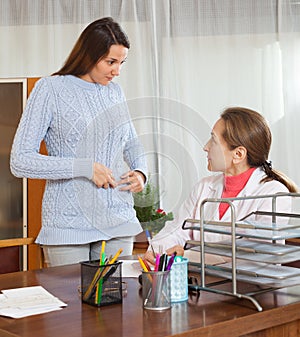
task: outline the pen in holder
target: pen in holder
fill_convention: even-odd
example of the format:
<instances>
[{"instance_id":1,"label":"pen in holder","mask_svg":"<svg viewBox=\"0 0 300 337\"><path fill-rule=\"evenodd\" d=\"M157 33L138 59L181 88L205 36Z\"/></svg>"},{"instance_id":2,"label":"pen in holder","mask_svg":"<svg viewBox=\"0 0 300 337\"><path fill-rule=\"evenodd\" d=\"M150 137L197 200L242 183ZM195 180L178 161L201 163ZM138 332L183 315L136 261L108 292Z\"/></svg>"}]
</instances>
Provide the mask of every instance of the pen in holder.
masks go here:
<instances>
[{"instance_id":1,"label":"pen in holder","mask_svg":"<svg viewBox=\"0 0 300 337\"><path fill-rule=\"evenodd\" d=\"M81 279L82 301L89 304L99 307L116 303L122 303L122 271L121 266L122 262L118 262L110 264L99 265L99 261L87 261L85 262L81 262Z\"/></svg>"},{"instance_id":2,"label":"pen in holder","mask_svg":"<svg viewBox=\"0 0 300 337\"><path fill-rule=\"evenodd\" d=\"M142 278L143 290L142 288L143 296L143 306L145 309L161 311L162 310L168 309L171 307L170 290L170 276L169 278L170 270L164 271L142 271Z\"/></svg>"}]
</instances>

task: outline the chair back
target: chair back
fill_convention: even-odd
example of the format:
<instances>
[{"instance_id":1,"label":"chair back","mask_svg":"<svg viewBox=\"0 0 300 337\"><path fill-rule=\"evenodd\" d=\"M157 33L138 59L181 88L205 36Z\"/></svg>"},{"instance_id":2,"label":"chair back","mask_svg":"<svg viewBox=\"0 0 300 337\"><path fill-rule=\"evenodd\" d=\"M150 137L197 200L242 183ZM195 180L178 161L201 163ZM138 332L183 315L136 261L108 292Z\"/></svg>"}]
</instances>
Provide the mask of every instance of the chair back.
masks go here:
<instances>
[{"instance_id":1,"label":"chair back","mask_svg":"<svg viewBox=\"0 0 300 337\"><path fill-rule=\"evenodd\" d=\"M22 250L23 246L27 246L34 243L34 238L14 238L10 239L4 239L0 240L0 274L19 271L23 269L23 262L22 264L24 253L25 255L28 249L23 249Z\"/></svg>"}]
</instances>

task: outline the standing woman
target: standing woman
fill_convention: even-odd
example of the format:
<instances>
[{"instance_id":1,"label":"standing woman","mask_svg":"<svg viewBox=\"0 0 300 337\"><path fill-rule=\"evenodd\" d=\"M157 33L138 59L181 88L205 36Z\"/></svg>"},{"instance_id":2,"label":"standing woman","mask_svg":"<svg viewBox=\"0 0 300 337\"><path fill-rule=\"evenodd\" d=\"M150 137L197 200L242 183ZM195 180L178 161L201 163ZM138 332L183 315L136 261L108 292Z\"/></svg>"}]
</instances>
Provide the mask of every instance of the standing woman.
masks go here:
<instances>
[{"instance_id":1,"label":"standing woman","mask_svg":"<svg viewBox=\"0 0 300 337\"><path fill-rule=\"evenodd\" d=\"M134 211L132 193L143 189L146 178L147 166L142 146L138 139L129 115L124 95L119 85L111 81L119 75L121 67L126 60L130 45L127 36L112 18L102 18L88 25L81 34L63 67L51 76L40 79L36 84L29 98L18 127L11 152L11 172L18 177L46 179L46 184L42 208L42 228L35 242L42 245L46 264L52 266L75 263L90 259L98 259L102 240L106 240L106 255L115 254L120 247L125 255L132 254L134 236L142 230ZM40 143L44 139L48 153L48 157L39 153Z\"/></svg>"}]
</instances>

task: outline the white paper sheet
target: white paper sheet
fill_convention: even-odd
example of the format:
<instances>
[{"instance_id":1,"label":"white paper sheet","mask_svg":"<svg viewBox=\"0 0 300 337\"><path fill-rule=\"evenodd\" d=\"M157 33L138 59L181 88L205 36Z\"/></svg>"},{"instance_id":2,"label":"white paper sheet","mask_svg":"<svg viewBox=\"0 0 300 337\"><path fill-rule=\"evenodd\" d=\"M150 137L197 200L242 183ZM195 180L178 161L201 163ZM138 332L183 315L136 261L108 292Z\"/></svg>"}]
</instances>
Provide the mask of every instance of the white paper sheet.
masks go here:
<instances>
[{"instance_id":1,"label":"white paper sheet","mask_svg":"<svg viewBox=\"0 0 300 337\"><path fill-rule=\"evenodd\" d=\"M122 265L122 277L127 277L138 278L138 277L142 272L142 270L140 264L137 260L120 260L123 262Z\"/></svg>"},{"instance_id":2,"label":"white paper sheet","mask_svg":"<svg viewBox=\"0 0 300 337\"><path fill-rule=\"evenodd\" d=\"M68 305L55 297L42 287L40 286L35 286L31 287L18 288L14 289L2 290L2 294L0 294L0 315L15 318L20 318L24 317L48 312L57 310L61 310L63 306L64 307Z\"/></svg>"},{"instance_id":3,"label":"white paper sheet","mask_svg":"<svg viewBox=\"0 0 300 337\"><path fill-rule=\"evenodd\" d=\"M225 263L229 260L227 258L227 261L224 257L216 255L209 254L205 254L205 263L207 264L216 265L220 264ZM191 262L200 263L200 251L196 251L196 250L191 249L189 250L185 250L184 255L184 257L188 258L190 263Z\"/></svg>"}]
</instances>

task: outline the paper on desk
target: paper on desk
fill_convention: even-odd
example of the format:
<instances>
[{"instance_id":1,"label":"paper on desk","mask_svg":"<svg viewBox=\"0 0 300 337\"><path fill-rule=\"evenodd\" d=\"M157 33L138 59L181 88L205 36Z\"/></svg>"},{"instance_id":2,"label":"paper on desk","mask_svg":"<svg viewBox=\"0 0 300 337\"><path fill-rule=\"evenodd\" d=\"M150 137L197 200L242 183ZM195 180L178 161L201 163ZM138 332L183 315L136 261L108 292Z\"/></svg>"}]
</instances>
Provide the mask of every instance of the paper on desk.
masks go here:
<instances>
[{"instance_id":1,"label":"paper on desk","mask_svg":"<svg viewBox=\"0 0 300 337\"><path fill-rule=\"evenodd\" d=\"M122 264L122 277L126 277L137 278L142 272L140 264L137 260L118 260L123 263ZM205 263L208 264L212 265L216 265L228 262L228 259L225 259L221 256L214 255L210 254L205 254ZM187 259L191 262L195 262L200 263L200 251L198 250L189 249L184 251L184 257L189 258Z\"/></svg>"},{"instance_id":2,"label":"paper on desk","mask_svg":"<svg viewBox=\"0 0 300 337\"><path fill-rule=\"evenodd\" d=\"M127 277L138 278L138 277L142 272L141 267L138 261L136 260L121 260L122 262L122 277Z\"/></svg>"},{"instance_id":3,"label":"paper on desk","mask_svg":"<svg viewBox=\"0 0 300 337\"><path fill-rule=\"evenodd\" d=\"M224 259L224 257L216 255L209 254L205 254L205 262L206 264L215 265L225 263L229 260ZM200 251L190 249L184 251L184 257L188 258L190 262L193 262L200 263Z\"/></svg>"},{"instance_id":4,"label":"paper on desk","mask_svg":"<svg viewBox=\"0 0 300 337\"><path fill-rule=\"evenodd\" d=\"M27 287L6 290L2 290L2 294L0 294L0 315L15 318L20 318L33 315L40 314L56 310L60 310L67 305L51 294L41 286L35 286L31 287Z\"/></svg>"}]
</instances>

